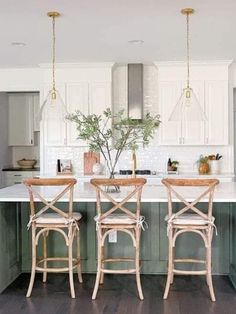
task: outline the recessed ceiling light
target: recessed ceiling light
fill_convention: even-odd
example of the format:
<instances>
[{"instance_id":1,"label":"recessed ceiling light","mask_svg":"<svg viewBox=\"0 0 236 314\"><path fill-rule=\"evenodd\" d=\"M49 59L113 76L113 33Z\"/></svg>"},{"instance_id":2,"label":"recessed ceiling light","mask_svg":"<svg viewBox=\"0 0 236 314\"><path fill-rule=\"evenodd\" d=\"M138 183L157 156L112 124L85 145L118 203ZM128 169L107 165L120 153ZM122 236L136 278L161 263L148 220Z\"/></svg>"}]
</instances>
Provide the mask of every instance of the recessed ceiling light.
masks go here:
<instances>
[{"instance_id":1,"label":"recessed ceiling light","mask_svg":"<svg viewBox=\"0 0 236 314\"><path fill-rule=\"evenodd\" d=\"M134 45L138 46L143 44L145 42L143 40L137 39L135 40L129 40L128 43Z\"/></svg>"},{"instance_id":2,"label":"recessed ceiling light","mask_svg":"<svg viewBox=\"0 0 236 314\"><path fill-rule=\"evenodd\" d=\"M26 43L22 42L12 42L11 45L14 46L22 47L26 46Z\"/></svg>"}]
</instances>

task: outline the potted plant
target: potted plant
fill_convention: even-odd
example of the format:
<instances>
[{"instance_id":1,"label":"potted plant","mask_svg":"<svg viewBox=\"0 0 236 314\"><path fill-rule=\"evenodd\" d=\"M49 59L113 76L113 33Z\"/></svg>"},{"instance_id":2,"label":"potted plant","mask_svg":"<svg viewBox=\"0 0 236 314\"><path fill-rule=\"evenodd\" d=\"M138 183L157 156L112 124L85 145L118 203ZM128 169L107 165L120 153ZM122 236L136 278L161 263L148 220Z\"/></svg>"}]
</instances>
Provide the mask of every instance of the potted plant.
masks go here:
<instances>
[{"instance_id":1,"label":"potted plant","mask_svg":"<svg viewBox=\"0 0 236 314\"><path fill-rule=\"evenodd\" d=\"M160 116L158 115L152 117L148 112L142 121L132 119L125 117L123 109L116 114L112 114L111 110L107 108L102 115L90 114L92 115L85 115L79 111L69 114L66 118L70 121L76 124L76 126L78 133L78 139L81 139L87 142L90 151L99 152L102 154L109 172L109 178L114 178L115 168L123 150L130 150L134 151L138 149L139 145L147 146L149 143L160 123Z\"/></svg>"}]
</instances>

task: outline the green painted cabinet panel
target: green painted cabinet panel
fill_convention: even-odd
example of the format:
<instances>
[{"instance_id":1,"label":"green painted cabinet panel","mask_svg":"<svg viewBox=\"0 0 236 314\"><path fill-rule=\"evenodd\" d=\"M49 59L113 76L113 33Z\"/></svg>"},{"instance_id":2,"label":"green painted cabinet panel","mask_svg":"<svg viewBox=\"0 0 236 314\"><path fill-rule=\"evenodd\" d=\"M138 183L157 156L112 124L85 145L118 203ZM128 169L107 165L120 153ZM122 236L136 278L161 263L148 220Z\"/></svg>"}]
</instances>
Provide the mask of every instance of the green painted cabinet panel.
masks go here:
<instances>
[{"instance_id":1,"label":"green painted cabinet panel","mask_svg":"<svg viewBox=\"0 0 236 314\"><path fill-rule=\"evenodd\" d=\"M231 219L230 230L230 253L230 271L229 269L230 274L229 275L232 282L236 290L236 205L234 202L232 205L231 203L230 221Z\"/></svg>"},{"instance_id":2,"label":"green painted cabinet panel","mask_svg":"<svg viewBox=\"0 0 236 314\"><path fill-rule=\"evenodd\" d=\"M90 272L94 272L96 265L95 254L96 240L95 225L93 217L95 216L95 209L94 204L89 204L89 206L85 203L74 203L74 211L80 212L83 217L81 221L80 227L81 247L81 254L83 271ZM31 265L31 229L27 230L27 224L29 220L29 203L23 203L21 207L22 235L22 271L25 272L30 271ZM48 239L48 256L66 256L67 252L66 246L62 235L57 232L50 232ZM39 241L37 252L38 256L42 256L42 241ZM62 209L65 209L66 204L61 203L59 207ZM74 247L74 253L76 256L76 247ZM74 245L77 243L74 241Z\"/></svg>"},{"instance_id":3,"label":"green painted cabinet panel","mask_svg":"<svg viewBox=\"0 0 236 314\"><path fill-rule=\"evenodd\" d=\"M230 243L230 203L214 203L213 210L213 215L215 218L215 225L217 226L218 236L214 233L213 237L212 248L212 257L213 273L218 274L229 274ZM177 258L198 258L200 259L205 258L205 248L204 243L202 239L199 235L191 233L186 233L181 235L177 238L175 252ZM160 261L167 260L168 245L168 241L166 229L166 224L164 219L167 214L167 204L161 202L160 207ZM206 209L206 204L202 203L197 207L202 209ZM177 209L180 207L180 203L176 203L173 208ZM192 269L199 269L196 265L192 265Z\"/></svg>"},{"instance_id":4,"label":"green painted cabinet panel","mask_svg":"<svg viewBox=\"0 0 236 314\"><path fill-rule=\"evenodd\" d=\"M29 218L29 203L23 203L19 204L11 203L0 203L0 248L1 252L0 265L0 290L4 289L20 272L29 272L31 267L31 230L27 230L27 225ZM142 232L141 239L141 247L142 273L151 274L165 273L167 264L167 248L168 242L164 218L167 212L167 204L163 203L142 203L142 215L145 216L148 227ZM214 206L214 212L218 233L217 238L214 234L213 245L213 272L219 274L230 274L232 281L236 283L236 252L235 248L236 238L236 205L227 203L216 203ZM84 272L96 272L96 225L93 218L96 214L95 203L90 203L74 203L74 210L82 213L83 219L81 223L81 245L82 267ZM177 242L176 254L182 257L204 256L205 250L202 242L196 235L182 235ZM131 240L124 234L118 234L118 243L107 243L107 253L111 256L119 256L132 255L134 251ZM49 252L51 255L58 254L66 254L66 247L61 236L56 234L49 237ZM65 204L61 203L62 208L65 208ZM42 249L39 246L39 255ZM180 204L175 204L176 208Z\"/></svg>"},{"instance_id":5,"label":"green painted cabinet panel","mask_svg":"<svg viewBox=\"0 0 236 314\"><path fill-rule=\"evenodd\" d=\"M10 282L14 281L21 272L20 253L21 253L20 244L20 216L19 204L11 203L0 203L0 250L1 254L0 263L0 292L8 286Z\"/></svg>"}]
</instances>

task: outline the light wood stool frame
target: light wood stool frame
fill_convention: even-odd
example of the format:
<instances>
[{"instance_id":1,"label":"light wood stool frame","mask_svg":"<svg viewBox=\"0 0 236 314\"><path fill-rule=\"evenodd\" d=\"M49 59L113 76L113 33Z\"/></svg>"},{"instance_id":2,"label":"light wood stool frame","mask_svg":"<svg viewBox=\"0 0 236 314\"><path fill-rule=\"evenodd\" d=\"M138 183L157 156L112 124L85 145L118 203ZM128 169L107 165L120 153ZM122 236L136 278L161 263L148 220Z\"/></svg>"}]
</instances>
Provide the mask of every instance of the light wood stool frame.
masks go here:
<instances>
[{"instance_id":1,"label":"light wood stool frame","mask_svg":"<svg viewBox=\"0 0 236 314\"><path fill-rule=\"evenodd\" d=\"M168 258L168 275L163 299L167 299L170 287L173 282L174 274L185 275L206 275L206 278L209 289L211 300L216 301L212 282L211 259L211 245L214 228L214 220L212 220L213 197L215 186L220 182L216 179L170 179L166 178L161 181L167 187L168 201L168 237L169 241ZM191 232L200 235L204 243L206 250L206 260L194 259L174 259L174 250L177 237L185 232ZM178 218L184 213L188 212L191 211L195 214L199 215L202 219L206 221L206 224L201 225L193 224L177 224L170 222L174 219ZM176 191L176 187L185 187L205 187L205 189L193 202L189 202L181 195ZM207 265L205 270L193 270L189 271L181 270L175 268L175 263L198 263ZM174 213L172 212L173 195L186 206ZM196 207L197 203L208 196L208 203L207 214L206 214Z\"/></svg>"},{"instance_id":2,"label":"light wood stool frame","mask_svg":"<svg viewBox=\"0 0 236 314\"><path fill-rule=\"evenodd\" d=\"M96 206L98 218L97 223L97 243L98 247L97 260L97 271L96 280L92 296L92 300L96 299L99 283L102 284L104 280L104 274L130 274L135 273L138 292L140 300L143 300L143 295L140 278L140 244L141 226L136 222L140 221L141 199L141 195L143 186L146 182L146 179L142 178L138 178L136 179L93 179L89 182L96 188L97 203ZM132 239L133 245L135 249L135 258L130 258L119 257L115 258L108 258L104 256L104 246L106 238L114 230L118 232L123 232L129 235ZM134 187L123 200L117 202L113 197L103 189L108 186ZM119 210L135 222L131 224L121 223L114 223L110 224L104 223L104 219L108 218L110 214L112 214L118 210ZM115 262L134 262L134 268L112 270L105 267L105 263L112 263ZM133 196L136 196L136 210L133 212L124 206ZM102 209L101 198L101 194L107 200L111 202L113 206L109 210L105 211Z\"/></svg>"},{"instance_id":3,"label":"light wood stool frame","mask_svg":"<svg viewBox=\"0 0 236 314\"><path fill-rule=\"evenodd\" d=\"M47 273L69 272L69 278L71 297L75 298L73 275L73 269L77 268L79 282L82 283L81 265L80 256L80 244L79 221L74 219L73 218L73 194L74 186L77 182L76 179L70 178L61 178L59 179L50 178L46 179L25 179L23 182L26 186L28 190L30 198L30 202L31 218L30 222L32 233L32 265L30 282L27 293L27 297L31 296L36 271L43 272L43 282L47 282ZM50 231L54 231L60 233L65 241L65 243L68 248L68 257L47 257L47 238ZM49 209L63 217L69 222L67 223L37 223L37 219L41 214L46 212ZM34 188L35 186L39 187L56 186L62 186L63 190L50 201L48 201ZM54 205L68 192L69 200L68 198L69 205L68 212L63 211ZM37 261L37 247L41 234L43 237L43 258ZM52 262L55 261L59 261L68 262L68 267L48 267L48 262ZM76 258L73 258L73 251L72 253L74 237L76 238L77 246L77 254ZM35 201L35 197L45 206L39 210L36 210Z\"/></svg>"}]
</instances>

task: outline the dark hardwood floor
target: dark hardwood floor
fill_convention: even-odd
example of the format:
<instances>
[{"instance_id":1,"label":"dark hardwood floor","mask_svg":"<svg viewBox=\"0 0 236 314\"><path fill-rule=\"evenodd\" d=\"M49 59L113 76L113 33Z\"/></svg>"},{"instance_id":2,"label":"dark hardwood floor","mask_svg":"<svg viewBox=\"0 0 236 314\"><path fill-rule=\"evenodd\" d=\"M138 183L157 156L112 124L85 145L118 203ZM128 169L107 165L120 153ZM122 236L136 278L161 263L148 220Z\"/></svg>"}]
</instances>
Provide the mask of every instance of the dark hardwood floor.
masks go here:
<instances>
[{"instance_id":1,"label":"dark hardwood floor","mask_svg":"<svg viewBox=\"0 0 236 314\"><path fill-rule=\"evenodd\" d=\"M83 275L83 284L77 283L75 277L76 299L72 300L69 293L68 275L64 274L49 274L47 283L43 285L40 275L37 275L31 299L27 299L25 296L30 275L22 274L0 295L0 313L9 314L35 313L46 314L72 313L85 314L112 313L127 314L155 313L172 314L236 314L236 293L227 276L214 276L214 284L217 301L214 303L210 301L207 287L204 278L187 276L183 277L176 277L168 299L164 301L162 298L166 276L156 275L142 275L142 285L145 299L141 302L137 297L135 276L109 275L106 276L104 285L99 288L97 300L93 301L91 299L92 292L95 279L95 275Z\"/></svg>"}]
</instances>

